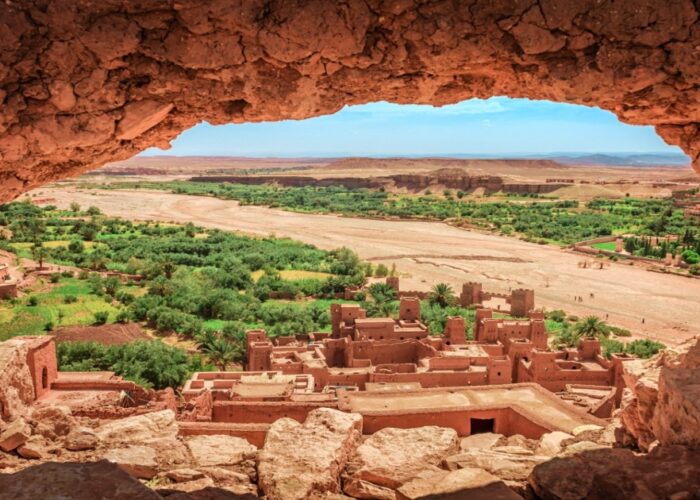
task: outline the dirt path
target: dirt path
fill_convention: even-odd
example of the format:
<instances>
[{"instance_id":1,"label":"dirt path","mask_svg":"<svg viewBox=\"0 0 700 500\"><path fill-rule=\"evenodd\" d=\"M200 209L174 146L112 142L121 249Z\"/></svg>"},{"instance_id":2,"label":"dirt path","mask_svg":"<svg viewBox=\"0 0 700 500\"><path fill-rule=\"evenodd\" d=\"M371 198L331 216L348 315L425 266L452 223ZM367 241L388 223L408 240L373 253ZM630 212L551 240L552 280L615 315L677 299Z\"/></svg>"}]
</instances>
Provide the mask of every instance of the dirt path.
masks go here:
<instances>
[{"instance_id":1,"label":"dirt path","mask_svg":"<svg viewBox=\"0 0 700 500\"><path fill-rule=\"evenodd\" d=\"M55 198L55 204L65 208L74 200L84 206L95 205L107 214L133 219L190 222L206 227L241 231L252 234L286 236L327 249L348 246L365 259L396 265L400 272L408 274L402 280L401 289L427 289L436 282L448 282L458 291L464 281L482 281L486 290L504 292L510 288L529 287L536 289L536 304L552 309L560 308L577 315L596 314L614 324L628 328L637 336L650 337L671 345L697 333L700 322L700 281L656 273L623 264L612 264L602 270L578 266L588 258L552 247L532 244L513 239L458 229L445 224L417 221L387 221L295 213L261 207L239 206L237 202L211 198L143 191L80 191L69 188L53 189L43 188L38 196ZM583 296L583 302L574 301L576 296Z\"/></svg>"}]
</instances>

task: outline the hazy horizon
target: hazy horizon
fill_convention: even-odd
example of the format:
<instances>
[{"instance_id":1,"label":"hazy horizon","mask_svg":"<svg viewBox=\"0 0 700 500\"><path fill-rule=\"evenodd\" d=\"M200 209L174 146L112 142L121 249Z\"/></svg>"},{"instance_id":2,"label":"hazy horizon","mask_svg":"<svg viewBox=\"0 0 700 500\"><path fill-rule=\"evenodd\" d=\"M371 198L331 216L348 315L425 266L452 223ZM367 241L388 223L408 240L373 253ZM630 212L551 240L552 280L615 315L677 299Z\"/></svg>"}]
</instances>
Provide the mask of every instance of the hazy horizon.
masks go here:
<instances>
[{"instance_id":1,"label":"hazy horizon","mask_svg":"<svg viewBox=\"0 0 700 500\"><path fill-rule=\"evenodd\" d=\"M427 105L401 105L382 102L346 107L334 114L299 120L234 124L215 126L203 122L182 133L174 140L169 151L151 147L140 156L227 156L256 158L273 157L283 158L398 157L462 157L473 158L538 157L602 154L606 155L653 154L684 155L678 147L666 145L651 126L635 126L621 123L614 114L597 108L563 103L496 97L486 100L474 99L438 108Z\"/></svg>"}]
</instances>

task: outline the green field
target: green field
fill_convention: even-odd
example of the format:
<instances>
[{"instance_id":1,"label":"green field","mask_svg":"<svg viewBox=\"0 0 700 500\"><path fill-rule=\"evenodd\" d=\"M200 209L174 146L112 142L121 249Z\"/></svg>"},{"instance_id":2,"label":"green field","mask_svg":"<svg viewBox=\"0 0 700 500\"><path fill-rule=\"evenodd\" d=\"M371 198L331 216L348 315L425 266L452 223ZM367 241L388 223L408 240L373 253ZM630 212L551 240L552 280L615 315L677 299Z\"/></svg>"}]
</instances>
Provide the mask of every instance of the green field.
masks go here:
<instances>
[{"instance_id":1,"label":"green field","mask_svg":"<svg viewBox=\"0 0 700 500\"><path fill-rule=\"evenodd\" d=\"M92 294L90 288L86 282L73 278L63 278L61 282L53 286L43 285L52 289L44 291L38 291L28 295L36 298L38 302L35 306L29 305L29 298L25 297L11 301L0 301L0 341L19 335L30 335L43 334L45 325L51 321L55 327L73 325L89 325L94 321L94 312L105 311L109 312L109 321L114 321L117 309L103 298ZM76 302L68 304L63 301L66 296L73 296L77 298Z\"/></svg>"},{"instance_id":2,"label":"green field","mask_svg":"<svg viewBox=\"0 0 700 500\"><path fill-rule=\"evenodd\" d=\"M594 248L614 252L616 248L616 244L613 240L613 242L610 242L596 243L591 246Z\"/></svg>"}]
</instances>

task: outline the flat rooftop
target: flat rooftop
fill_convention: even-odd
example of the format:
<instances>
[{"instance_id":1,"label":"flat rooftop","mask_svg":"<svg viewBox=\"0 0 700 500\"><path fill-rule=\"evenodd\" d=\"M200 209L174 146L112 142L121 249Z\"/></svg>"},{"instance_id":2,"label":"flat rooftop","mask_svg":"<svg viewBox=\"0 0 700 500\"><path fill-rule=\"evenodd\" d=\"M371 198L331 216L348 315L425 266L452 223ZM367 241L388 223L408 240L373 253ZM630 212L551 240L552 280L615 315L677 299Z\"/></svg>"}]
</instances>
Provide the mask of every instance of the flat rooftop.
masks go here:
<instances>
[{"instance_id":1,"label":"flat rooftop","mask_svg":"<svg viewBox=\"0 0 700 500\"><path fill-rule=\"evenodd\" d=\"M428 389L412 392L392 392L388 391L376 392L342 392L339 396L339 406L341 410L356 412L365 415L381 415L431 412L437 410L479 410L498 409L507 407L536 422L540 422L553 430L559 430L570 433L578 426L589 424L604 425L602 421L577 409L566 403L536 384L527 383L487 386Z\"/></svg>"}]
</instances>

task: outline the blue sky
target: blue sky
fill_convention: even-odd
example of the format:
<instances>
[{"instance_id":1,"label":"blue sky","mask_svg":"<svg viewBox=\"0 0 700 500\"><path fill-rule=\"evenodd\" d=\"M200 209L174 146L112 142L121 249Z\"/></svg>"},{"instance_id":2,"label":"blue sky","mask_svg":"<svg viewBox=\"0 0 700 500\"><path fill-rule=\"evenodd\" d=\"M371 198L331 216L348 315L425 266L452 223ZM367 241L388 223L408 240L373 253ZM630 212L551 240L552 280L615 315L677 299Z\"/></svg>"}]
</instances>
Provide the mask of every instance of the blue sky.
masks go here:
<instances>
[{"instance_id":1,"label":"blue sky","mask_svg":"<svg viewBox=\"0 0 700 500\"><path fill-rule=\"evenodd\" d=\"M543 101L495 97L487 100L474 99L439 108L421 105L400 105L383 102L347 107L335 114L305 120L222 125L218 126L202 123L182 133L172 144L172 149L164 151L154 148L144 151L143 155L266 156L367 156L532 155L554 153L673 153L681 150L667 145L657 136L652 127L632 126L621 123L612 113L596 108Z\"/></svg>"}]
</instances>

